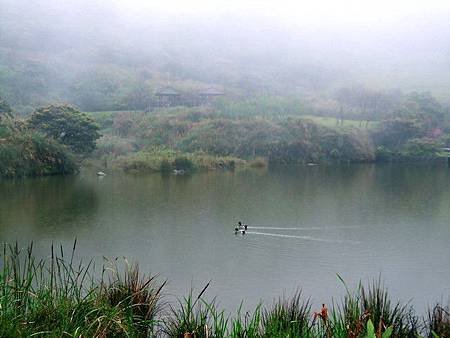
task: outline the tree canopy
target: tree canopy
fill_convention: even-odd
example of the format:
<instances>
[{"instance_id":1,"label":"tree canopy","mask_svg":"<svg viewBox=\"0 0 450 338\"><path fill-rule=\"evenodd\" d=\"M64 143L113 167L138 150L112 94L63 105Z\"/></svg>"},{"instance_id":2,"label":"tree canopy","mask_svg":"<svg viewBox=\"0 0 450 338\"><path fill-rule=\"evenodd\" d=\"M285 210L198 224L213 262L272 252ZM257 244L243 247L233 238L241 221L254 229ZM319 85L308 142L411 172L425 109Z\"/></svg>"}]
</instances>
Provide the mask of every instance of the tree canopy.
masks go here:
<instances>
[{"instance_id":1,"label":"tree canopy","mask_svg":"<svg viewBox=\"0 0 450 338\"><path fill-rule=\"evenodd\" d=\"M68 105L51 105L37 109L32 115L29 120L30 127L39 131L67 146L74 152L80 154L87 154L93 151L96 145L96 140L100 137L99 128L89 116Z\"/></svg>"}]
</instances>

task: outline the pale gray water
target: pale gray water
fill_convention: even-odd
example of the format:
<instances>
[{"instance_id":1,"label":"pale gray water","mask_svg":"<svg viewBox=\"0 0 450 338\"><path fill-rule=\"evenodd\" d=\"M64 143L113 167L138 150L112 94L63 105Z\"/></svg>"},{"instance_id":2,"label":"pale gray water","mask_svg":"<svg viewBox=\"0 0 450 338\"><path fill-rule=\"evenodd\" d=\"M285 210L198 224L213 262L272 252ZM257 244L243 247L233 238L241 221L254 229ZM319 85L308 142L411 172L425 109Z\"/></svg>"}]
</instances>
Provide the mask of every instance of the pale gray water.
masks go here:
<instances>
[{"instance_id":1,"label":"pale gray water","mask_svg":"<svg viewBox=\"0 0 450 338\"><path fill-rule=\"evenodd\" d=\"M157 273L169 282L168 293L179 296L186 295L192 284L199 290L212 279L207 295L216 297L225 308L235 309L243 298L250 307L261 299L270 304L275 296L292 293L299 287L318 304L343 295L346 291L336 276L338 272L352 288L361 280L365 281L382 276L393 296L405 300L411 299L419 312L423 312L427 305L442 299L447 300L450 293L450 169L444 166L394 164L390 165L361 165L273 168L269 170L200 173L188 176L162 177L158 174L143 176L109 175L98 179L94 173L87 172L75 177L56 177L16 180L0 180L0 238L2 242L18 240L23 246L33 239L40 254L48 254L51 243L70 245L77 237L79 254L87 257L122 256L139 261L143 271ZM241 219L250 226L246 235L234 235L234 224Z\"/></svg>"}]
</instances>

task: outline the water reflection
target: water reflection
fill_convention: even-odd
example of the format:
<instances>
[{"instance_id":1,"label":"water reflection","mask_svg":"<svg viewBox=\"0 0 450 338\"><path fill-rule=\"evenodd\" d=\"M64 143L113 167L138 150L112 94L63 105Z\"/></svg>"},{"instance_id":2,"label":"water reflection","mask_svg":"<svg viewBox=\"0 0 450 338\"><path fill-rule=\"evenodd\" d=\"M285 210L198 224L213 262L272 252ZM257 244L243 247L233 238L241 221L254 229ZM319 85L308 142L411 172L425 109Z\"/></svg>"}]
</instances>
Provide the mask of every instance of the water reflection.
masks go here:
<instances>
[{"instance_id":1,"label":"water reflection","mask_svg":"<svg viewBox=\"0 0 450 338\"><path fill-rule=\"evenodd\" d=\"M0 216L0 232L4 239L13 229L14 233L21 232L26 237L30 237L28 233L33 233L60 232L76 234L80 229L90 225L84 221L90 219L97 213L99 204L96 188L92 181L88 181L75 177L45 177L41 178L10 180L0 181Z\"/></svg>"},{"instance_id":2,"label":"water reflection","mask_svg":"<svg viewBox=\"0 0 450 338\"><path fill-rule=\"evenodd\" d=\"M70 245L77 236L81 253L86 257L123 256L139 261L143 270L157 272L169 280L169 293L179 295L187 293L192 284L199 287L212 280L210 294L219 296L219 301L229 309L235 308L244 297L249 306L263 299L270 302L275 296L301 288L319 303L346 292L335 275L341 274L349 285L382 275L394 295L422 307L449 293L450 270L447 266L450 237L450 190L449 169L445 166L386 164L382 165L303 166L284 168L274 167L260 171L214 172L180 176L118 176L110 175L99 181L94 173L76 177L55 177L40 179L0 181L0 235L2 241L20 240L23 244L33 239L43 254L47 254L51 242ZM235 236L233 230L238 219L250 224L249 233Z\"/></svg>"}]
</instances>

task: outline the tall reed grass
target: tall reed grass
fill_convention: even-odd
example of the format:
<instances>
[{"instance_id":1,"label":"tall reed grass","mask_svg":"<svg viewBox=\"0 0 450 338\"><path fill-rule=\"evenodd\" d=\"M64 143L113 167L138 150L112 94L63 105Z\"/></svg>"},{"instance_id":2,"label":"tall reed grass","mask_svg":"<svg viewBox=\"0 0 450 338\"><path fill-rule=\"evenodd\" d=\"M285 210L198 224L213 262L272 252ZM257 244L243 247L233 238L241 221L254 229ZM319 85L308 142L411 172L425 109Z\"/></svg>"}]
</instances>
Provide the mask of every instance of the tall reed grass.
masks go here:
<instances>
[{"instance_id":1,"label":"tall reed grass","mask_svg":"<svg viewBox=\"0 0 450 338\"><path fill-rule=\"evenodd\" d=\"M104 261L100 271L96 271L93 261L84 262L76 257L76 241L67 255L62 246L57 248L52 245L48 259L39 259L33 254L33 244L22 250L18 245L4 244L0 262L0 337L29 337L34 336L67 337L176 337L189 338L230 337L234 338L305 337L347 338L368 337L378 338L401 337L450 337L450 309L439 304L429 310L427 318L420 318L409 304L392 301L383 283L378 278L365 286L360 283L355 291L350 291L344 283L348 293L342 299L331 303L330 310L325 303L318 309L313 308L312 303L298 291L290 297L283 296L269 306L259 305L252 311L244 312L242 304L234 315L222 310L215 298L209 301L206 295L210 282L196 295L193 290L176 304L167 303L164 293L165 283L156 275L144 275L137 264L130 264L125 259L121 265L116 260Z\"/></svg>"},{"instance_id":2,"label":"tall reed grass","mask_svg":"<svg viewBox=\"0 0 450 338\"><path fill-rule=\"evenodd\" d=\"M15 245L4 245L1 264L2 268L0 276L0 337L59 336L89 337L100 336L128 336L145 337L156 330L156 318L162 304L160 298L164 283L158 283L154 276L145 276L141 274L137 265L126 265L123 271L116 270L117 266L104 265L102 271L100 280L96 279L92 260L86 263L81 260L77 262L75 258L76 240L68 257L61 246L56 250L52 245L50 258L46 260L36 258L33 254L33 244L24 250Z\"/></svg>"}]
</instances>

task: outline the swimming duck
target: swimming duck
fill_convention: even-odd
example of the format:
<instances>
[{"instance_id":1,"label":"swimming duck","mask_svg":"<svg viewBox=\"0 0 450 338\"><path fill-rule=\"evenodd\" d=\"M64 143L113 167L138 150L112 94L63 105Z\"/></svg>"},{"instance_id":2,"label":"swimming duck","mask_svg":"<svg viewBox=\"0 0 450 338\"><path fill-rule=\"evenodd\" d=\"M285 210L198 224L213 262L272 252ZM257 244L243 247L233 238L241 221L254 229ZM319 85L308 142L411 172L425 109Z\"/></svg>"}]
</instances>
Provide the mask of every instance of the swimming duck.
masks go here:
<instances>
[{"instance_id":1,"label":"swimming duck","mask_svg":"<svg viewBox=\"0 0 450 338\"><path fill-rule=\"evenodd\" d=\"M239 220L238 225L240 229L244 229L247 230L248 225L246 224L242 224L241 220L240 222Z\"/></svg>"}]
</instances>

